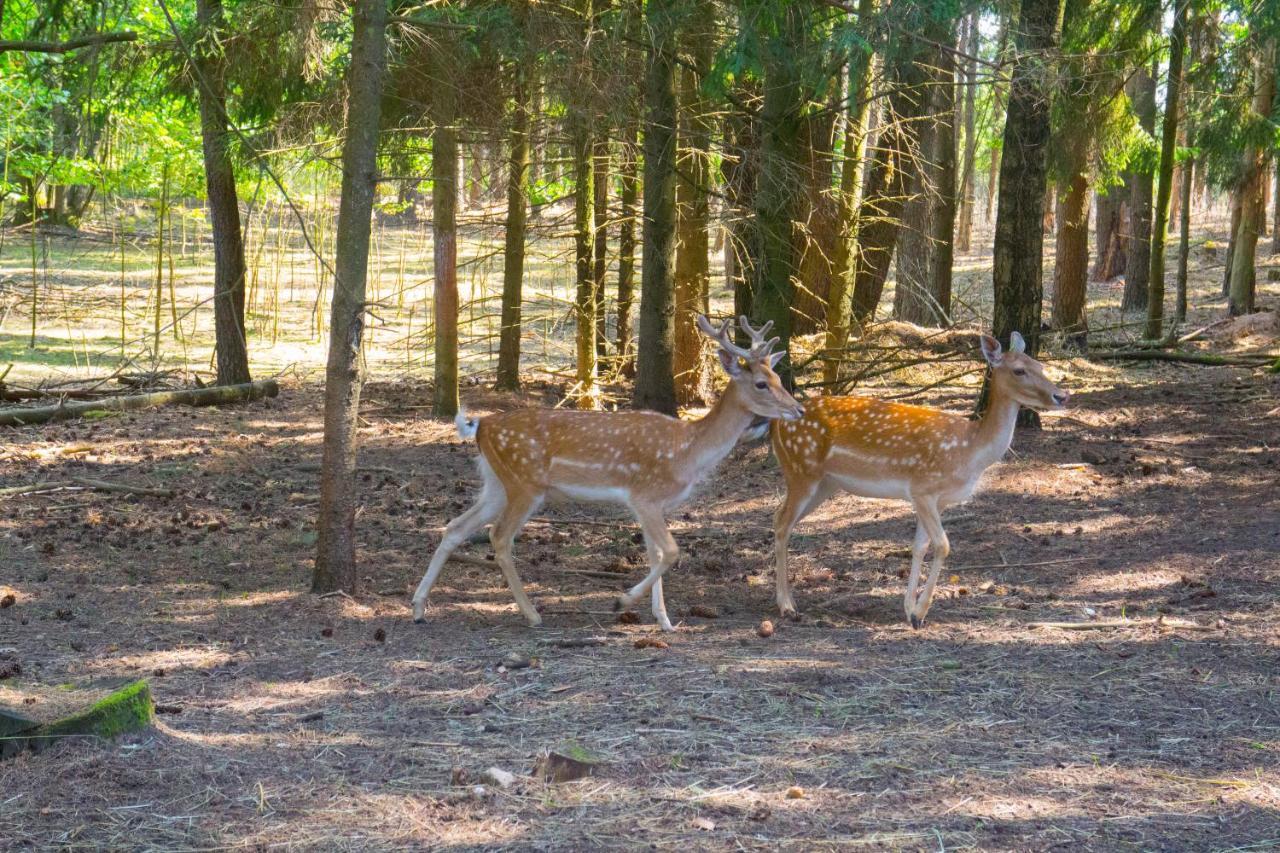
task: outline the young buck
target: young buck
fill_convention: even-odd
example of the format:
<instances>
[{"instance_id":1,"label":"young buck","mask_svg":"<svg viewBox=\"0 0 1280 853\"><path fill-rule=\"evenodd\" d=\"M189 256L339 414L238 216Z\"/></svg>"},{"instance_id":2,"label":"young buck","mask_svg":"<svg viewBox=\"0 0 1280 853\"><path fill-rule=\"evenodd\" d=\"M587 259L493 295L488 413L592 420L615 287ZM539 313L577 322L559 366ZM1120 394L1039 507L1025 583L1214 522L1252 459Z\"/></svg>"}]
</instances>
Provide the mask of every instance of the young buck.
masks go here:
<instances>
[{"instance_id":1,"label":"young buck","mask_svg":"<svg viewBox=\"0 0 1280 853\"><path fill-rule=\"evenodd\" d=\"M804 419L772 425L772 443L786 480L787 496L775 516L775 546L777 602L784 617L796 618L787 567L788 542L795 524L841 489L863 497L900 499L912 502L917 518L910 575L904 601L906 616L914 629L923 624L950 545L940 519L942 509L971 497L984 470L1002 458L1010 445L1019 408L1056 409L1065 406L1069 394L1048 380L1039 361L1025 354L1025 340L1014 331L1008 353L992 336L981 337L981 350L991 369L988 409L977 421L933 409L856 396L818 398L806 403ZM921 568L930 542L934 557L926 584L920 589Z\"/></svg>"},{"instance_id":2,"label":"young buck","mask_svg":"<svg viewBox=\"0 0 1280 853\"><path fill-rule=\"evenodd\" d=\"M619 504L629 508L641 526L649 558L650 573L617 602L626 609L650 591L653 616L664 631L674 630L665 610L661 576L678 561L679 550L666 525L665 514L687 498L695 485L713 471L756 417L798 419L803 409L781 384L772 368L783 353L770 353L778 338L764 339L771 324L753 330L744 316L739 322L753 342L748 350L731 342L732 321L726 320L718 330L700 315L699 329L718 344L720 362L732 380L724 394L708 415L692 423L652 412L589 412L562 410L520 409L475 421L459 416L457 423L460 437L476 436L483 486L476 505L450 523L413 598L414 621L422 621L428 596L451 552L485 524L492 522L490 537L499 566L519 608L532 627L542 620L524 593L512 556L513 539L548 495Z\"/></svg>"}]
</instances>

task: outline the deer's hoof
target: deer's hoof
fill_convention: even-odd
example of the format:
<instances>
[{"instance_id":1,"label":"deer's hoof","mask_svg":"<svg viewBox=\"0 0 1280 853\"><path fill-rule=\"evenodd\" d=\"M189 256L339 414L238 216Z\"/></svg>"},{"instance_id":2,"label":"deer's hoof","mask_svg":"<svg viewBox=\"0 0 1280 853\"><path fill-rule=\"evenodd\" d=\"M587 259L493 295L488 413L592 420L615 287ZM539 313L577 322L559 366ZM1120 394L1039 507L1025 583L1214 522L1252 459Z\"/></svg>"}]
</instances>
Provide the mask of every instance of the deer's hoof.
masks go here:
<instances>
[{"instance_id":1,"label":"deer's hoof","mask_svg":"<svg viewBox=\"0 0 1280 853\"><path fill-rule=\"evenodd\" d=\"M909 620L911 627L915 630L919 629L924 625L924 620L915 614L910 614Z\"/></svg>"}]
</instances>

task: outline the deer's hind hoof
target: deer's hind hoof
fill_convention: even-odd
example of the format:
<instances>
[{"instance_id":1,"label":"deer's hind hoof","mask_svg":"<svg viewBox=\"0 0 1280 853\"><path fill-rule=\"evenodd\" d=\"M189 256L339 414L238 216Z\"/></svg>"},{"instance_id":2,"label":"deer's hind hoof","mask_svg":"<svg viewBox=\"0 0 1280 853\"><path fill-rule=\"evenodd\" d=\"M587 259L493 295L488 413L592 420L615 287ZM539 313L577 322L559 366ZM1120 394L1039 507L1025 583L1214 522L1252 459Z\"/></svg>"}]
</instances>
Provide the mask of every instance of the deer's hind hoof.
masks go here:
<instances>
[{"instance_id":1,"label":"deer's hind hoof","mask_svg":"<svg viewBox=\"0 0 1280 853\"><path fill-rule=\"evenodd\" d=\"M913 613L909 618L909 622L913 630L919 630L924 624L924 620Z\"/></svg>"}]
</instances>

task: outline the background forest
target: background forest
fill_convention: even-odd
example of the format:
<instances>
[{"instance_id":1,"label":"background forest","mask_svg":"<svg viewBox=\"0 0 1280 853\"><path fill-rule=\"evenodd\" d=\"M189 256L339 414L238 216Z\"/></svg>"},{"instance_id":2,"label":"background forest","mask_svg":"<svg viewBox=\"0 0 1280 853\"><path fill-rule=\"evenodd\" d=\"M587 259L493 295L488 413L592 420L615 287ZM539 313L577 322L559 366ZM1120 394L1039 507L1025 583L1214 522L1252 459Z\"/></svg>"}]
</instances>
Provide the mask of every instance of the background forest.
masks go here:
<instances>
[{"instance_id":1,"label":"background forest","mask_svg":"<svg viewBox=\"0 0 1280 853\"><path fill-rule=\"evenodd\" d=\"M109 752L32 777L0 766L0 830L11 781L27 842L74 837L38 807L61 785L143 789L146 808L84 824L94 844L233 844L517 844L568 849L634 841L1042 849L1058 844L1216 849L1280 838L1275 631L1280 624L1275 429L1280 412L1280 10L1267 0L79 0L0 0L0 595L0 647L10 615L28 680L0 691L2 700L60 709L59 679L92 694L98 677L147 674L177 716L131 784L126 755ZM431 627L412 633L403 606L437 535L475 486L470 454L450 438L455 413L531 406L695 412L714 403L725 380L696 316L772 320L783 382L799 396L864 393L972 412L984 393L977 333L1021 334L1079 405L1020 432L989 496L956 513L958 565L928 639L903 636L893 617L905 521L880 505L844 497L816 516L831 540L797 536L797 586L818 620L757 633L777 470L763 446L743 446L679 525L692 546L669 595L696 635L645 646L648 626L615 625L601 601L640 566L628 525L553 511L529 527L530 583L559 621L593 632L593 657L516 628L490 558L468 558ZM477 773L567 736L581 740L612 770L570 795L485 782ZM201 766L205 781L163 790L152 770ZM122 413L140 405L197 401L217 409ZM1201 715L1154 708L1156 694L1195 704ZM1095 637L1059 624L1079 616L1107 623ZM423 735L409 722L425 715L446 727ZM84 792L68 813L104 808ZM312 763L332 778L301 782Z\"/></svg>"}]
</instances>

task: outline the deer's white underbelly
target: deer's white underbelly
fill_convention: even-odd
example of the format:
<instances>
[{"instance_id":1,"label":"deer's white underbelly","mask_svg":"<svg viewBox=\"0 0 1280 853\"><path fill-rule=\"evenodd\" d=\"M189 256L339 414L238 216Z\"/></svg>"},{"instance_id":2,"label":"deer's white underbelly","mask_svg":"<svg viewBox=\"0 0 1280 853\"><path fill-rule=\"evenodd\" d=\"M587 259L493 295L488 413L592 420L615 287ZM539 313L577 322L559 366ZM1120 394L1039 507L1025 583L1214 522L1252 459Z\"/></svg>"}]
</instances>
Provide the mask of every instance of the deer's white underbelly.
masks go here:
<instances>
[{"instance_id":1,"label":"deer's white underbelly","mask_svg":"<svg viewBox=\"0 0 1280 853\"><path fill-rule=\"evenodd\" d=\"M863 497L910 500L909 483L905 480L860 478L846 475L834 474L829 474L830 479L837 485L852 493Z\"/></svg>"}]
</instances>

